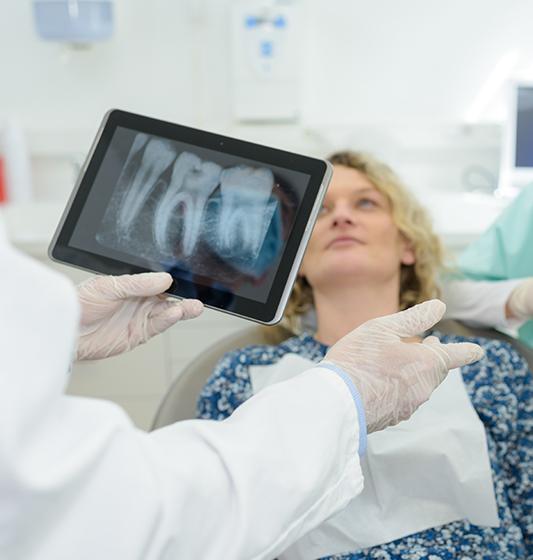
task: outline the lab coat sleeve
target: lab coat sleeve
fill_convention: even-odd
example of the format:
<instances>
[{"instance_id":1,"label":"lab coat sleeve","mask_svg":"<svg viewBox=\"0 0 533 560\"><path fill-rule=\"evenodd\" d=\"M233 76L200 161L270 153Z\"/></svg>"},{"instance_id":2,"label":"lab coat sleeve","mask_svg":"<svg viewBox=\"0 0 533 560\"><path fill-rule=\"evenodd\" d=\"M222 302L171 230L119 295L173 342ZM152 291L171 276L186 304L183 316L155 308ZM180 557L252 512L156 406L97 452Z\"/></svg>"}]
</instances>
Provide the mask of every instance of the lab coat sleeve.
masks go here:
<instances>
[{"instance_id":1,"label":"lab coat sleeve","mask_svg":"<svg viewBox=\"0 0 533 560\"><path fill-rule=\"evenodd\" d=\"M493 328L517 328L524 322L506 318L505 309L506 303L513 290L523 279L516 280L490 281L455 280L442 283L442 298L447 307L445 318L459 320L472 327Z\"/></svg>"},{"instance_id":2,"label":"lab coat sleeve","mask_svg":"<svg viewBox=\"0 0 533 560\"><path fill-rule=\"evenodd\" d=\"M65 279L8 248L0 233L0 382L0 557L25 560L117 558L124 559L180 558L195 559L270 558L348 503L363 487L358 455L358 415L345 382L332 372L318 367L253 397L224 422L197 420L180 423L149 434L135 429L121 409L112 403L63 395L78 321L75 292Z\"/></svg>"},{"instance_id":3,"label":"lab coat sleeve","mask_svg":"<svg viewBox=\"0 0 533 560\"><path fill-rule=\"evenodd\" d=\"M336 374L321 368L315 368L291 380L269 387L244 403L227 419L221 422L200 420L193 420L173 425L152 434L152 441L158 444L154 451L161 469L168 469L168 457L174 455L176 459L166 480L171 494L182 497L167 504L172 512L168 520L186 519L199 541L188 551L179 549L185 558L273 558L287 546L342 508L363 489L358 454L357 414L351 396L344 383ZM184 449L194 458L194 471L180 458ZM176 441L184 442L178 449Z\"/></svg>"}]
</instances>

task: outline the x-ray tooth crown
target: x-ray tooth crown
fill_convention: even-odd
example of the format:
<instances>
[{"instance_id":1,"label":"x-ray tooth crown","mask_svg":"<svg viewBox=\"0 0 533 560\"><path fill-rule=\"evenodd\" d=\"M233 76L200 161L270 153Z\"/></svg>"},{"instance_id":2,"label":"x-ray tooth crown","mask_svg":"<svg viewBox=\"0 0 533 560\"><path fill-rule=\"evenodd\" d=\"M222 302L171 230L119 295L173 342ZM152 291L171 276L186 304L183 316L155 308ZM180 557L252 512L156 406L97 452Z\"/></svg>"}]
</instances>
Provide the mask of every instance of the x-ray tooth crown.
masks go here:
<instances>
[{"instance_id":1,"label":"x-ray tooth crown","mask_svg":"<svg viewBox=\"0 0 533 560\"><path fill-rule=\"evenodd\" d=\"M274 183L273 173L267 168L254 168L242 165L223 170L220 185L222 200L219 221L218 234L222 256L233 257L240 253L246 255L253 259L257 258L272 218L277 206L277 201L270 199Z\"/></svg>"}]
</instances>

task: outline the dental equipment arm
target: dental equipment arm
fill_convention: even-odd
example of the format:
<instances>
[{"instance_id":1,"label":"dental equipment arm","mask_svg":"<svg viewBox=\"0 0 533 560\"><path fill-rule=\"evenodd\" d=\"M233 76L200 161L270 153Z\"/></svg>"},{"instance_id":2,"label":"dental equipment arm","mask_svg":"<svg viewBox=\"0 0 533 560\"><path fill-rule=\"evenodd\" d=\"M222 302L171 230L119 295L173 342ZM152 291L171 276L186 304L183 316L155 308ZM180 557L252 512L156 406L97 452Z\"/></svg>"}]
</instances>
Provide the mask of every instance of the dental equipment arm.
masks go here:
<instances>
[{"instance_id":1,"label":"dental equipment arm","mask_svg":"<svg viewBox=\"0 0 533 560\"><path fill-rule=\"evenodd\" d=\"M76 360L86 360L106 358L128 351L145 342L154 336L163 332L178 321L197 317L203 310L203 304L197 300L169 301L161 296L170 286L173 278L167 273L144 273L133 275L94 277L77 287L81 311L80 331L76 356Z\"/></svg>"}]
</instances>

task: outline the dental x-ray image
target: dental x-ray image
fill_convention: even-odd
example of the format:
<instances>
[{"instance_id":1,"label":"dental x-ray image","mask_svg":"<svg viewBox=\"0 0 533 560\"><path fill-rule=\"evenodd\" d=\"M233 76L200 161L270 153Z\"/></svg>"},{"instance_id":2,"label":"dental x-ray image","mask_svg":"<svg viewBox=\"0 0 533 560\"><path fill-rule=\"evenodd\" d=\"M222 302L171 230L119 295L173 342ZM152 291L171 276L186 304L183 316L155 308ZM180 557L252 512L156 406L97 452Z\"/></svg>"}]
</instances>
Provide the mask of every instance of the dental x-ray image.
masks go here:
<instances>
[{"instance_id":1,"label":"dental x-ray image","mask_svg":"<svg viewBox=\"0 0 533 560\"><path fill-rule=\"evenodd\" d=\"M132 143L96 235L96 241L106 248L145 259L178 276L199 276L211 279L222 289L234 290L245 282L255 285L264 281L272 267L277 263L292 224L298 201L291 189L274 175L271 169L258 165L239 164L224 166L196 153L193 145L185 149L173 141L138 132Z\"/></svg>"},{"instance_id":2,"label":"dental x-ray image","mask_svg":"<svg viewBox=\"0 0 533 560\"><path fill-rule=\"evenodd\" d=\"M114 108L105 115L50 245L49 254L52 260L97 273L115 275L168 271L174 280L168 291L169 296L200 299L206 306L266 324L274 324L281 318L332 171L329 163L316 158L120 110Z\"/></svg>"}]
</instances>

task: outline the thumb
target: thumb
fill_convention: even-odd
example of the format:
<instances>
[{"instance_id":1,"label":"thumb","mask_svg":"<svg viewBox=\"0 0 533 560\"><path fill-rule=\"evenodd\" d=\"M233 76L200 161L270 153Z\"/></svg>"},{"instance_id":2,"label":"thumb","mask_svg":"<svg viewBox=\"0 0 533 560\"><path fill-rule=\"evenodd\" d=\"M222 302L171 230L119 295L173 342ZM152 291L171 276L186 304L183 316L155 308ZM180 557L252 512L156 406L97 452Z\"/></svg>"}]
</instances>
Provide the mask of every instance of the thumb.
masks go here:
<instances>
[{"instance_id":1,"label":"thumb","mask_svg":"<svg viewBox=\"0 0 533 560\"><path fill-rule=\"evenodd\" d=\"M151 313L148 328L148 336L151 337L163 332L180 320L185 320L195 318L201 314L204 308L202 303L198 300L190 299L177 302L165 301L158 304Z\"/></svg>"},{"instance_id":2,"label":"thumb","mask_svg":"<svg viewBox=\"0 0 533 560\"><path fill-rule=\"evenodd\" d=\"M438 299L434 299L415 306L406 310L390 315L379 318L372 322L378 328L388 332L396 337L405 338L412 337L421 333L429 329L433 326L441 319L444 314L446 307L444 303Z\"/></svg>"}]
</instances>

